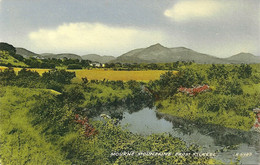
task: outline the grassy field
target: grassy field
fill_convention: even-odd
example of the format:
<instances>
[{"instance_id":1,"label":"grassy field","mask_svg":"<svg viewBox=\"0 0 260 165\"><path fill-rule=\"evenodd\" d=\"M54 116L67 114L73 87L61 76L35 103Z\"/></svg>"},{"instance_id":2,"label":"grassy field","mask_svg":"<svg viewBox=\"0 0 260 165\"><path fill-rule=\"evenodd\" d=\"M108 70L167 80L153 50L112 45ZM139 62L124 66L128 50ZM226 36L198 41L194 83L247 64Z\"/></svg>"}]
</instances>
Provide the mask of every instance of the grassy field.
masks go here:
<instances>
[{"instance_id":1,"label":"grassy field","mask_svg":"<svg viewBox=\"0 0 260 165\"><path fill-rule=\"evenodd\" d=\"M166 72L166 71L161 70L157 70L137 71L118 71L99 69L94 69L90 70L84 69L82 70L69 70L67 71L72 71L76 73L76 77L73 81L77 82L81 81L82 76L83 77L87 77L89 81L90 80L101 80L105 79L110 80L121 80L126 81L130 80L143 81L147 82L151 80L155 80L160 78L160 75ZM49 71L49 69L42 69L30 68L30 70L35 71L37 71L40 75L45 72ZM16 73L22 69L20 68L14 68L14 70ZM7 67L0 67L2 70L6 68Z\"/></svg>"},{"instance_id":2,"label":"grassy field","mask_svg":"<svg viewBox=\"0 0 260 165\"><path fill-rule=\"evenodd\" d=\"M9 56L9 52L5 51L0 51L0 63L4 64L8 64L8 63L13 65L22 67L26 67L29 65L27 65L23 62L20 61L16 59L10 55Z\"/></svg>"}]
</instances>

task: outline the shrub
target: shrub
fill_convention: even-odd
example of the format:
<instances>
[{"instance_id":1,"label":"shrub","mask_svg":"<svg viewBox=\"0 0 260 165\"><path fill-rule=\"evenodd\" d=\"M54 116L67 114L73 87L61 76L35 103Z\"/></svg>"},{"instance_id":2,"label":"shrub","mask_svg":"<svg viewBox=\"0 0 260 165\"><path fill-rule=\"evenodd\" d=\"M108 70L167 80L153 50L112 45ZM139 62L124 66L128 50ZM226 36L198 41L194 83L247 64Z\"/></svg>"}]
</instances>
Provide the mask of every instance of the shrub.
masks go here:
<instances>
[{"instance_id":1,"label":"shrub","mask_svg":"<svg viewBox=\"0 0 260 165\"><path fill-rule=\"evenodd\" d=\"M82 66L79 64L69 64L67 68L68 69L82 69Z\"/></svg>"},{"instance_id":2,"label":"shrub","mask_svg":"<svg viewBox=\"0 0 260 165\"><path fill-rule=\"evenodd\" d=\"M64 84L70 84L72 79L77 76L76 75L75 72L68 72L64 70L51 70L53 71L46 72L42 74L42 79L45 83L49 83L51 81L56 81L57 83Z\"/></svg>"}]
</instances>

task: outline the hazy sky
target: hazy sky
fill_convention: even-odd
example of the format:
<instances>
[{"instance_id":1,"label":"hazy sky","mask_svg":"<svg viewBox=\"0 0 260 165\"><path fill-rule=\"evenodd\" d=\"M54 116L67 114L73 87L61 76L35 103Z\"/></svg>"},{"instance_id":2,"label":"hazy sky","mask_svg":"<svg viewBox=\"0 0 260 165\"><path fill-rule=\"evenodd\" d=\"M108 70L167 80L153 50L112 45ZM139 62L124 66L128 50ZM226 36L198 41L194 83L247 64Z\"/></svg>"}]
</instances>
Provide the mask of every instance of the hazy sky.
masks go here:
<instances>
[{"instance_id":1,"label":"hazy sky","mask_svg":"<svg viewBox=\"0 0 260 165\"><path fill-rule=\"evenodd\" d=\"M17 47L23 47L38 53L47 53L45 52L60 53L69 52L81 55L93 53L104 55L111 55L118 56L130 50L137 48L147 47L153 44L160 43L167 47L177 47L182 46L190 48L196 51L213 55L220 57L227 57L242 52L249 52L260 56L260 0L0 0L0 41L10 43Z\"/></svg>"}]
</instances>

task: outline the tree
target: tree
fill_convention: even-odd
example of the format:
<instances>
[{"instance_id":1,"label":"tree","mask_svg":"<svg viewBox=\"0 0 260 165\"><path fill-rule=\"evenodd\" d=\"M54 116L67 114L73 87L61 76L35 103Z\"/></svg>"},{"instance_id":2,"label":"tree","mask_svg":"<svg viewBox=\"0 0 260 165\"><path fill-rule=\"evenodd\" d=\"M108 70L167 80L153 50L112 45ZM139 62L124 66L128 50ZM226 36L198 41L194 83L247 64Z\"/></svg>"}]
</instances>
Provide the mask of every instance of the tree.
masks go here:
<instances>
[{"instance_id":1,"label":"tree","mask_svg":"<svg viewBox=\"0 0 260 165\"><path fill-rule=\"evenodd\" d=\"M76 75L75 72L68 72L64 70L51 70L51 71L43 73L42 76L42 80L47 83L51 81L56 81L57 83L64 84L70 84L72 79L77 76Z\"/></svg>"},{"instance_id":2,"label":"tree","mask_svg":"<svg viewBox=\"0 0 260 165\"><path fill-rule=\"evenodd\" d=\"M177 76L177 78L179 86L188 87L192 87L194 85L198 84L198 78L199 76L201 82L203 79L203 77L201 76L193 70L191 69L183 69L181 70L177 73L178 78Z\"/></svg>"},{"instance_id":3,"label":"tree","mask_svg":"<svg viewBox=\"0 0 260 165\"><path fill-rule=\"evenodd\" d=\"M243 90L239 81L240 80L234 77L231 78L233 79L219 81L217 88L215 92L215 93L227 95L239 95L243 94Z\"/></svg>"},{"instance_id":4,"label":"tree","mask_svg":"<svg viewBox=\"0 0 260 165\"><path fill-rule=\"evenodd\" d=\"M15 57L14 58L20 61L23 61L24 59L24 57L23 56L18 54L15 54L11 56Z\"/></svg>"},{"instance_id":5,"label":"tree","mask_svg":"<svg viewBox=\"0 0 260 165\"><path fill-rule=\"evenodd\" d=\"M16 75L13 69L14 68L10 68L6 69L4 71L0 70L0 84L5 85L13 85L14 82L16 78Z\"/></svg>"},{"instance_id":6,"label":"tree","mask_svg":"<svg viewBox=\"0 0 260 165\"><path fill-rule=\"evenodd\" d=\"M69 64L67 69L82 69L82 66L79 64Z\"/></svg>"},{"instance_id":7,"label":"tree","mask_svg":"<svg viewBox=\"0 0 260 165\"><path fill-rule=\"evenodd\" d=\"M62 95L60 95L61 100L63 100L67 105L72 106L72 107L81 103L85 100L85 95L83 93L84 89L80 86L75 86L71 85L73 86L69 86L63 91Z\"/></svg>"},{"instance_id":8,"label":"tree","mask_svg":"<svg viewBox=\"0 0 260 165\"><path fill-rule=\"evenodd\" d=\"M222 78L227 79L228 75L228 72L224 65L218 65L212 64L212 65L207 72L208 74L208 78L209 80L214 79L220 79Z\"/></svg>"},{"instance_id":9,"label":"tree","mask_svg":"<svg viewBox=\"0 0 260 165\"><path fill-rule=\"evenodd\" d=\"M239 68L238 69L238 75L239 73L238 77L241 78L249 78L252 74L252 67L250 65L246 64L241 64Z\"/></svg>"},{"instance_id":10,"label":"tree","mask_svg":"<svg viewBox=\"0 0 260 165\"><path fill-rule=\"evenodd\" d=\"M0 42L0 50L4 51L8 51L11 56L12 54L12 56L16 54L16 49L13 45L7 44L9 43Z\"/></svg>"},{"instance_id":11,"label":"tree","mask_svg":"<svg viewBox=\"0 0 260 165\"><path fill-rule=\"evenodd\" d=\"M23 69L18 72L17 79L15 83L17 86L24 87L36 87L40 86L39 84L40 76L38 72L25 69L24 67Z\"/></svg>"}]
</instances>

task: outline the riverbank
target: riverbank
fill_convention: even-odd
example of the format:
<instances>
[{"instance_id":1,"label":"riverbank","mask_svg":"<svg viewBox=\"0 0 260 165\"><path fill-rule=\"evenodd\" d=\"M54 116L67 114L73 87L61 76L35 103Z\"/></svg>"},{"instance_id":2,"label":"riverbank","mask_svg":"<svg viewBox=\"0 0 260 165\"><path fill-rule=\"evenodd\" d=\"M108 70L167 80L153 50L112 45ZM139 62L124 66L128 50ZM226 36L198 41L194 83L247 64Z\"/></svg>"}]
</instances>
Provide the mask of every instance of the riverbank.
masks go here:
<instances>
[{"instance_id":1,"label":"riverbank","mask_svg":"<svg viewBox=\"0 0 260 165\"><path fill-rule=\"evenodd\" d=\"M221 163L206 155L185 157L177 155L176 153L198 153L200 147L194 146L190 146L178 138L165 134L153 134L149 136L143 136L132 133L115 124L111 118L105 121L91 121L85 116L75 114L76 107L67 96L68 92L74 92L74 97L81 98L80 90L75 87L70 89L64 90L62 94L57 95L43 89L30 89L30 93L28 93L28 88L0 86L0 115L1 119L0 124L1 140L0 138L1 148L0 152L1 160L4 164L23 164L27 163L32 164L123 164L127 162L130 164L159 164L162 162L169 164L214 164ZM132 156L110 155L114 153L129 153L129 152L158 154L149 156L143 155ZM169 156L157 156L164 153L169 153ZM93 95L98 93L93 92ZM60 97L64 95L62 99Z\"/></svg>"},{"instance_id":2,"label":"riverbank","mask_svg":"<svg viewBox=\"0 0 260 165\"><path fill-rule=\"evenodd\" d=\"M248 96L233 96L213 95L209 93L203 93L195 97L191 97L184 94L179 93L174 96L174 98L169 98L164 100L160 100L156 102L156 106L159 112L161 113L179 117L200 123L209 124L214 124L222 126L229 128L238 129L246 131L249 131L252 127L254 123L255 119L255 114L251 111L246 109L250 106L245 107L244 105L249 104L253 98ZM238 109L241 108L241 111L237 110L229 106L233 106ZM218 109L214 111L214 108Z\"/></svg>"}]
</instances>

